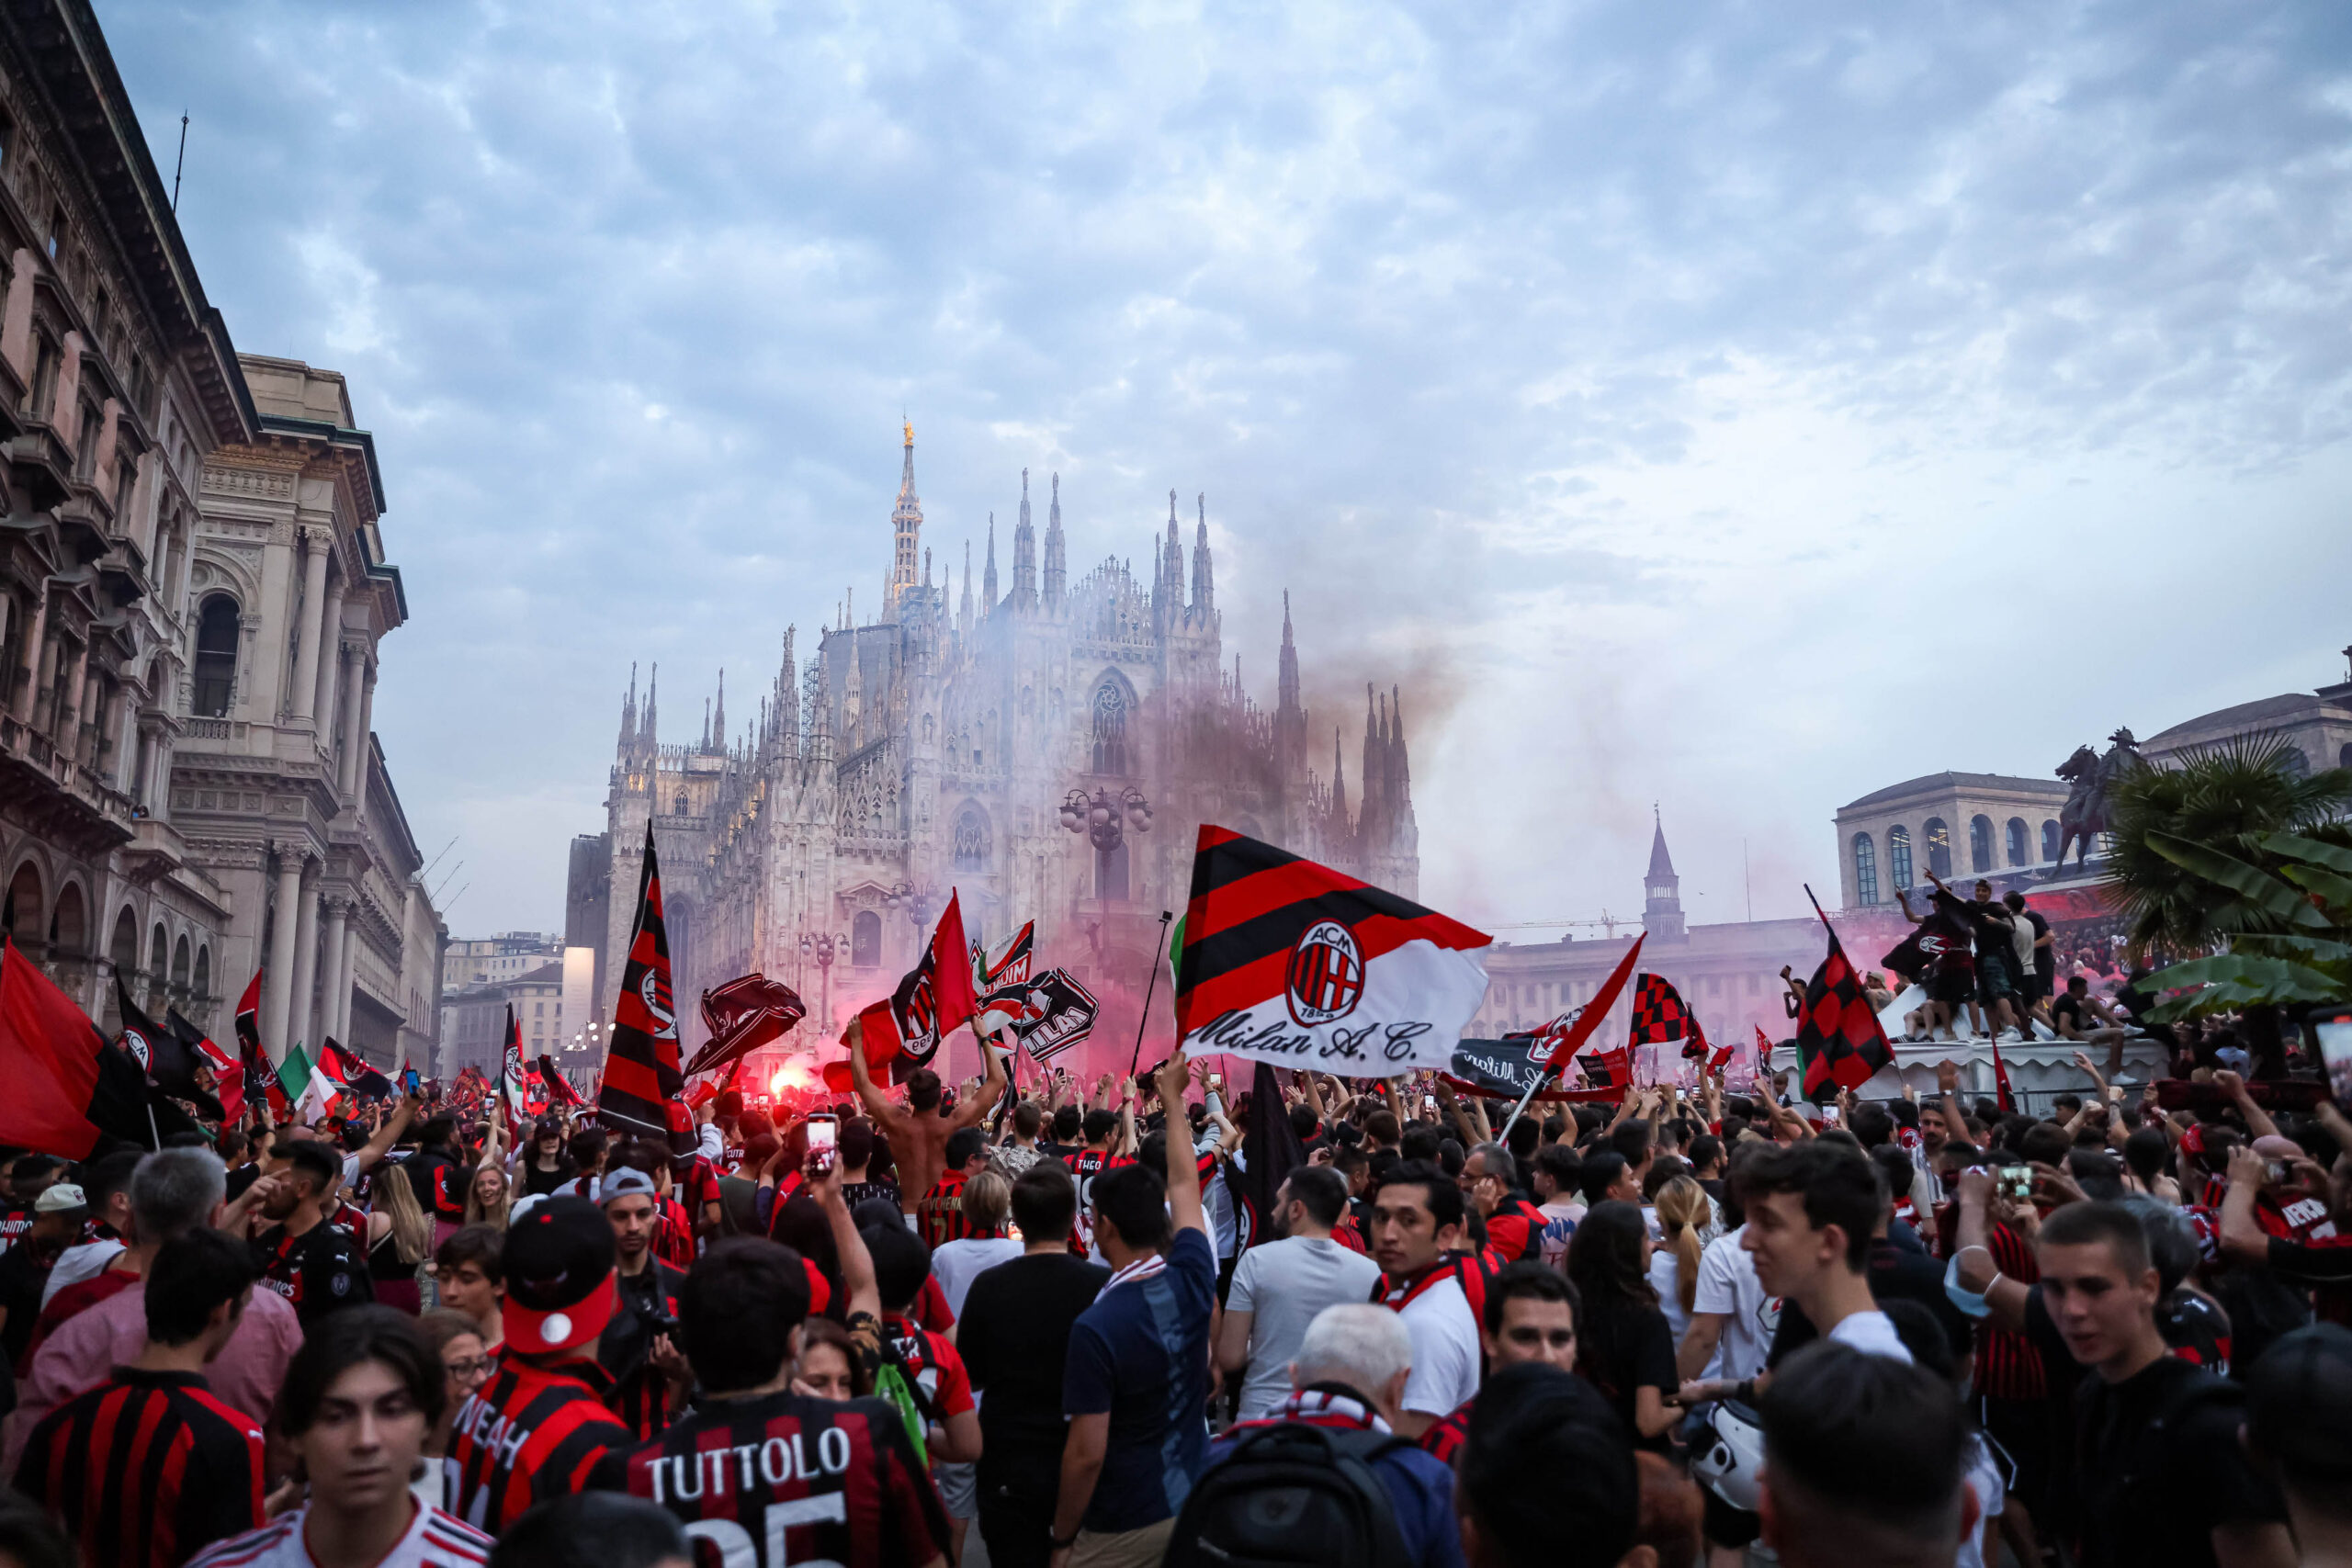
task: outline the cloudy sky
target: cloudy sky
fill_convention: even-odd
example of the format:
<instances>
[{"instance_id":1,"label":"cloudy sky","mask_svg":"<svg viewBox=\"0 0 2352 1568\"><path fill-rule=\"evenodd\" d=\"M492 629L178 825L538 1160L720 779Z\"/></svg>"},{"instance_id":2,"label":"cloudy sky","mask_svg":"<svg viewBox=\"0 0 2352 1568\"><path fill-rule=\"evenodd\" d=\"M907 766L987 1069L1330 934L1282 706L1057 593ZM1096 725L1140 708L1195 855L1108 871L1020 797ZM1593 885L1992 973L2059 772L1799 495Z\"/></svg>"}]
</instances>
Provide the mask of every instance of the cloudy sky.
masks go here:
<instances>
[{"instance_id":1,"label":"cloudy sky","mask_svg":"<svg viewBox=\"0 0 2352 1568\"><path fill-rule=\"evenodd\" d=\"M1564 5L411 4L97 0L100 17L162 167L190 115L181 223L239 347L341 368L379 445L413 619L389 644L375 718L420 842L453 850L452 931L560 928L566 840L596 828L629 663L661 661L665 739L690 739L722 664L739 727L773 675L784 625L811 628L887 571L901 409L914 421L927 536L944 566L1017 505L1021 468L1061 473L1073 572L1111 554L1146 558L1169 491L1206 491L1227 650L1270 703L1283 588L1290 588L1316 724L1360 735L1362 682L1399 682L1411 728L1425 895L1455 914L1501 923L1635 908L1656 802L1698 920L1802 910L1801 878L1836 887L1831 812L1871 788L1941 768L2044 774L2079 742L2343 677L2352 473L2352 12L2328 4Z\"/></svg>"}]
</instances>

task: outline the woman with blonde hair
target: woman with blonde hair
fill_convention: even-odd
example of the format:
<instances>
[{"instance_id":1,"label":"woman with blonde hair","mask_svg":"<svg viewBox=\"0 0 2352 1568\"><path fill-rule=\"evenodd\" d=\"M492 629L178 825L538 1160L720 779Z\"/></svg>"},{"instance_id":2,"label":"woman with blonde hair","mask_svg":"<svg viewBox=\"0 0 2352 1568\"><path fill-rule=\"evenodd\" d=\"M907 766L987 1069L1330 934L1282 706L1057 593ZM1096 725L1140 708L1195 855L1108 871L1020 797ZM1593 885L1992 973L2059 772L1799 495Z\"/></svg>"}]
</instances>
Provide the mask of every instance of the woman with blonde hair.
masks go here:
<instances>
[{"instance_id":1,"label":"woman with blonde hair","mask_svg":"<svg viewBox=\"0 0 2352 1568\"><path fill-rule=\"evenodd\" d=\"M1658 1190L1655 1208L1665 1240L1650 1259L1648 1277L1678 1344L1688 1328L1693 1305L1702 1248L1702 1234L1713 1217L1713 1207L1702 1187L1691 1176L1676 1176Z\"/></svg>"},{"instance_id":2,"label":"woman with blonde hair","mask_svg":"<svg viewBox=\"0 0 2352 1568\"><path fill-rule=\"evenodd\" d=\"M462 1226L485 1225L503 1232L507 1228L512 1201L512 1189L505 1171L497 1164L486 1162L476 1169L468 1186Z\"/></svg>"},{"instance_id":3,"label":"woman with blonde hair","mask_svg":"<svg viewBox=\"0 0 2352 1568\"><path fill-rule=\"evenodd\" d=\"M974 1277L986 1269L1022 1256L1025 1244L1009 1235L1011 1183L1001 1173L990 1167L968 1178L963 1188L959 1205L966 1224L966 1236L942 1244L932 1255L932 1269L952 1313L960 1317L965 1299Z\"/></svg>"},{"instance_id":4,"label":"woman with blonde hair","mask_svg":"<svg viewBox=\"0 0 2352 1568\"><path fill-rule=\"evenodd\" d=\"M404 1171L388 1168L371 1188L372 1210L367 1216L368 1266L377 1302L414 1315L425 1306L419 1270L430 1262L435 1228L418 1201Z\"/></svg>"}]
</instances>

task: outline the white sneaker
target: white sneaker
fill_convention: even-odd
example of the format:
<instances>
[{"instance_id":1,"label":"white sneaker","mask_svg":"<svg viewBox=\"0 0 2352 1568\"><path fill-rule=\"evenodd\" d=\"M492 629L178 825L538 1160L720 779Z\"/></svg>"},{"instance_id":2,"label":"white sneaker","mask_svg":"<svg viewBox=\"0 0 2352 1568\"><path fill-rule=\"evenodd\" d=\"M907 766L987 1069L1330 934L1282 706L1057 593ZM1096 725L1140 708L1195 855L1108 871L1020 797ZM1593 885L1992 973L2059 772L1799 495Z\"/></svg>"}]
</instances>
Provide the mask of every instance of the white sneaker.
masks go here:
<instances>
[{"instance_id":1,"label":"white sneaker","mask_svg":"<svg viewBox=\"0 0 2352 1568\"><path fill-rule=\"evenodd\" d=\"M2008 1027L2002 1030L1996 1038L2002 1043L2018 1042L2023 1038L2015 1027Z\"/></svg>"}]
</instances>

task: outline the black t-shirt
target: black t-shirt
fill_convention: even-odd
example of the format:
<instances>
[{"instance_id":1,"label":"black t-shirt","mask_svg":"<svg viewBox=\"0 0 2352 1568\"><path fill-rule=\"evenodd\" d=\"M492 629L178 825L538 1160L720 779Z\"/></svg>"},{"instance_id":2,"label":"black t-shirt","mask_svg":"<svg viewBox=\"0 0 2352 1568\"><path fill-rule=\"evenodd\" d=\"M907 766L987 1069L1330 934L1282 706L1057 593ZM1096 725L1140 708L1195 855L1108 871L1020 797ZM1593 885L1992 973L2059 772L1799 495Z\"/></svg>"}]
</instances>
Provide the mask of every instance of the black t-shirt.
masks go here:
<instances>
[{"instance_id":1,"label":"black t-shirt","mask_svg":"<svg viewBox=\"0 0 2352 1568\"><path fill-rule=\"evenodd\" d=\"M1883 1307L1892 1300L1907 1300L1927 1307L1943 1331L1954 1360L1973 1349L1973 1323L1956 1308L1945 1289L1946 1266L1922 1251L1907 1250L1887 1240L1874 1240L1867 1269L1873 1298Z\"/></svg>"},{"instance_id":2,"label":"black t-shirt","mask_svg":"<svg viewBox=\"0 0 2352 1568\"><path fill-rule=\"evenodd\" d=\"M983 1437L982 1476L1043 1465L1049 1475L1057 1472L1067 1431L1063 1409L1063 1379L1070 1329L1110 1278L1110 1269L1067 1253L1040 1253L1009 1260L975 1275L957 1324L956 1345L975 1390L984 1393L979 1410Z\"/></svg>"},{"instance_id":3,"label":"black t-shirt","mask_svg":"<svg viewBox=\"0 0 2352 1568\"><path fill-rule=\"evenodd\" d=\"M20 1243L0 1257L0 1305L6 1313L5 1327L0 1327L0 1349L9 1366L17 1363L28 1345L40 1312L41 1295L55 1258L30 1243Z\"/></svg>"},{"instance_id":4,"label":"black t-shirt","mask_svg":"<svg viewBox=\"0 0 2352 1568\"><path fill-rule=\"evenodd\" d=\"M249 1161L227 1171L225 1194L227 1201L233 1201L243 1194L259 1178L261 1168L257 1162Z\"/></svg>"},{"instance_id":5,"label":"black t-shirt","mask_svg":"<svg viewBox=\"0 0 2352 1568\"><path fill-rule=\"evenodd\" d=\"M2203 1568L2215 1563L2211 1533L2219 1526L2287 1522L2285 1507L2275 1487L2256 1472L2238 1438L2245 1405L2243 1389L2187 1362L2167 1355L2119 1384L2090 1375L2075 1393L2078 1475L2082 1502L2080 1562L2084 1568Z\"/></svg>"},{"instance_id":6,"label":"black t-shirt","mask_svg":"<svg viewBox=\"0 0 2352 1568\"><path fill-rule=\"evenodd\" d=\"M282 1295L295 1309L299 1321L306 1327L329 1312L374 1300L374 1289L361 1247L337 1225L322 1221L297 1237L279 1225L266 1232L253 1242L253 1262L261 1276L259 1284Z\"/></svg>"},{"instance_id":7,"label":"black t-shirt","mask_svg":"<svg viewBox=\"0 0 2352 1568\"><path fill-rule=\"evenodd\" d=\"M2087 1010L2086 998L2069 992L2057 996L2051 1005L2052 1023L2058 1025L2061 1036L2065 1035L2065 1027L2070 1023L2077 1033L2086 1032L2098 1023L2098 1018Z\"/></svg>"},{"instance_id":8,"label":"black t-shirt","mask_svg":"<svg viewBox=\"0 0 2352 1568\"><path fill-rule=\"evenodd\" d=\"M1577 1333L1577 1369L1602 1393L1631 1431L1635 1431L1636 1391L1643 1386L1657 1387L1668 1398L1679 1386L1673 1335L1661 1308L1597 1292L1584 1296ZM1663 1450L1667 1442L1663 1434L1656 1438L1636 1438L1638 1447Z\"/></svg>"},{"instance_id":9,"label":"black t-shirt","mask_svg":"<svg viewBox=\"0 0 2352 1568\"><path fill-rule=\"evenodd\" d=\"M521 1185L525 1195L547 1195L579 1174L577 1163L567 1154L560 1154L554 1170L542 1170L537 1164L536 1156L527 1156L522 1166Z\"/></svg>"},{"instance_id":10,"label":"black t-shirt","mask_svg":"<svg viewBox=\"0 0 2352 1568\"><path fill-rule=\"evenodd\" d=\"M12 1206L0 1211L0 1250L13 1249L30 1231L33 1224L33 1212L29 1206Z\"/></svg>"},{"instance_id":11,"label":"black t-shirt","mask_svg":"<svg viewBox=\"0 0 2352 1568\"><path fill-rule=\"evenodd\" d=\"M1056 1159L1067 1167L1083 1148L1084 1145L1065 1145L1057 1143L1040 1141L1036 1146L1040 1156Z\"/></svg>"},{"instance_id":12,"label":"black t-shirt","mask_svg":"<svg viewBox=\"0 0 2352 1568\"><path fill-rule=\"evenodd\" d=\"M1996 903L1977 903L1973 901L1963 906L1979 962L1992 961L2006 962L2015 959L2010 920L2006 908Z\"/></svg>"}]
</instances>

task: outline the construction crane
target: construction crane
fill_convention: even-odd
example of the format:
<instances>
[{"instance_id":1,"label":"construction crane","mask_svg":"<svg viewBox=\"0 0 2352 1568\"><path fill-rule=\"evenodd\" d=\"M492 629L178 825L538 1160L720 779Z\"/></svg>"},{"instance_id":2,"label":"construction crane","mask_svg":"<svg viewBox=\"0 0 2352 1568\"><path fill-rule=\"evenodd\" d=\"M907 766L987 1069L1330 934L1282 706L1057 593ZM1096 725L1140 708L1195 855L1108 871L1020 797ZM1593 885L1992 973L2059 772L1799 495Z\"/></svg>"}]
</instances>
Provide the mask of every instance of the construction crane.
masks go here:
<instances>
[{"instance_id":1,"label":"construction crane","mask_svg":"<svg viewBox=\"0 0 2352 1568\"><path fill-rule=\"evenodd\" d=\"M1484 922L1481 929L1495 931L1573 928L1577 929L1601 929L1612 941L1620 927L1630 928L1639 927L1643 922L1635 919L1611 916L1604 908L1603 915L1598 919L1559 919L1509 922Z\"/></svg>"}]
</instances>

